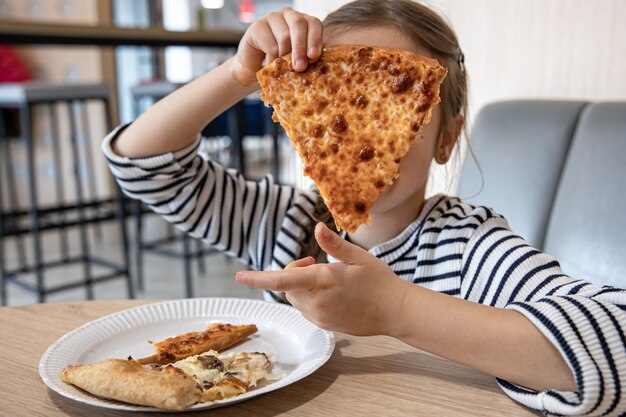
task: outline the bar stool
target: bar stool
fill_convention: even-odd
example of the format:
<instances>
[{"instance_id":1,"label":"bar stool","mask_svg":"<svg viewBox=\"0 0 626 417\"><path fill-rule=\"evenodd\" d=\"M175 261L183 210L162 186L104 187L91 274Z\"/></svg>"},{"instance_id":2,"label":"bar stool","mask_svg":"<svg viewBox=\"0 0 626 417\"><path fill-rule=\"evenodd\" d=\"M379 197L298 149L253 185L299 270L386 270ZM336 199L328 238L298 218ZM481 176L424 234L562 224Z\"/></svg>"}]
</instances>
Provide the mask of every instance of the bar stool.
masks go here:
<instances>
[{"instance_id":1,"label":"bar stool","mask_svg":"<svg viewBox=\"0 0 626 417\"><path fill-rule=\"evenodd\" d=\"M135 259L135 269L138 289L143 290L145 285L144 272L144 252L149 251L164 256L183 260L183 271L185 286L184 291L187 298L193 297L193 282L191 261L197 260L199 273L203 275L206 269L204 259L207 254L216 252L206 246L201 240L191 238L186 234L175 229L171 224L164 221L167 225L167 233L165 237L148 241L144 239L144 216L153 212L138 200L133 200L132 204L135 223L134 245ZM134 117L138 117L147 107L180 88L183 84L163 81L154 81L134 86L130 91L132 96ZM180 251L166 247L181 241L182 247ZM191 248L192 240L195 240L195 250Z\"/></svg>"},{"instance_id":2,"label":"bar stool","mask_svg":"<svg viewBox=\"0 0 626 417\"><path fill-rule=\"evenodd\" d=\"M37 294L39 302L45 302L48 294L85 286L87 299L94 299L94 284L120 277L126 279L128 298L134 298L134 291L128 267L128 243L125 225L125 211L121 192L116 185L112 197L95 198L96 181L89 134L89 121L86 107L86 102L100 102L103 106L107 132L112 129L109 88L104 84L58 85L35 82L10 84L0 84L0 112L15 111L19 114L19 138L9 138L5 120L0 119L0 132L1 152L4 157L0 171L0 200L4 196L2 188L3 178L7 188L8 199L5 204L0 203L0 294L2 305L7 303L6 287L9 282ZM45 109L50 122L50 138L55 169L54 192L57 201L51 206L41 206L36 175L36 159L33 132L33 113L36 107ZM89 228L111 220L116 220L119 226L122 264L115 263L97 256L92 252L88 232ZM62 169L61 139L59 133L57 105L65 106L68 110L71 156L74 172L75 201L70 202L66 199ZM13 140L23 142L26 154L25 166L28 180L28 202L25 208L18 207L14 166L11 160L10 144ZM55 286L46 285L45 269L75 263L83 263L83 277L79 280ZM42 232L59 231L60 258L51 260L45 259L42 246ZM4 246L8 238L15 239L18 258L18 267L7 269ZM80 255L69 254L67 229L78 227L80 243ZM28 233L32 238L33 263L27 263L22 237ZM109 272L99 276L94 276L93 265L105 268ZM35 284L23 279L25 273L35 273ZM80 111L80 133L76 114ZM99 229L92 227L98 237L102 235ZM84 145L84 151L81 157L80 147ZM90 175L85 174L88 166Z\"/></svg>"}]
</instances>

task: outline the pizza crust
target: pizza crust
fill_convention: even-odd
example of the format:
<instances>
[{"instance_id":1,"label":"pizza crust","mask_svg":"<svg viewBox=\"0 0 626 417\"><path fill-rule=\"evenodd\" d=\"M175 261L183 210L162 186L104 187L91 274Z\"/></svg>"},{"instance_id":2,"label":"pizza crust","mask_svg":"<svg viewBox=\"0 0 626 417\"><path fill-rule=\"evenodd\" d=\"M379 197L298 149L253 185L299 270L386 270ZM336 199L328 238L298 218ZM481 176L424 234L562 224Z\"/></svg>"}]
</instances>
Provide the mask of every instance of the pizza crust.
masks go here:
<instances>
[{"instance_id":1,"label":"pizza crust","mask_svg":"<svg viewBox=\"0 0 626 417\"><path fill-rule=\"evenodd\" d=\"M181 410L187 408L200 400L202 394L194 379L174 367L153 368L145 367L133 360L107 359L96 363L66 367L60 374L61 380L74 385L97 396L129 403L174 410Z\"/></svg>"}]
</instances>

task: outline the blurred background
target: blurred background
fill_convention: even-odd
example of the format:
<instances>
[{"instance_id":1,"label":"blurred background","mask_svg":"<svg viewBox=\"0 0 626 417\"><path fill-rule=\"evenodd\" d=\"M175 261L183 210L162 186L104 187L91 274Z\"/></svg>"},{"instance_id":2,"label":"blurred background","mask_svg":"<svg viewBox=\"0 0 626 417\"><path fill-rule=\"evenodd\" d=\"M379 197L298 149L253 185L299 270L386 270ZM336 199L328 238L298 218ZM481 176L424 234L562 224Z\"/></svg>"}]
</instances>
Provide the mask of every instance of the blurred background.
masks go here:
<instances>
[{"instance_id":1,"label":"blurred background","mask_svg":"<svg viewBox=\"0 0 626 417\"><path fill-rule=\"evenodd\" d=\"M99 148L100 139L114 126L130 122L154 102L185 83L207 72L234 54L238 41L250 23L269 12L288 6L323 19L326 14L347 2L342 0L0 0L0 115L0 245L4 304L15 304L88 298L175 298L187 296L239 296L261 298L260 293L235 284L231 275L246 266L229 260L197 242L191 242L140 206L120 200ZM470 80L470 129L479 110L489 103L510 99L624 100L626 92L626 5L620 0L434 0L424 1L450 21L460 40ZM255 94L206 128L203 152L255 180L270 172L282 183L304 186L295 152ZM456 177L461 165L453 163L436 169L428 194L456 191ZM100 30L82 32L85 27Z\"/></svg>"}]
</instances>

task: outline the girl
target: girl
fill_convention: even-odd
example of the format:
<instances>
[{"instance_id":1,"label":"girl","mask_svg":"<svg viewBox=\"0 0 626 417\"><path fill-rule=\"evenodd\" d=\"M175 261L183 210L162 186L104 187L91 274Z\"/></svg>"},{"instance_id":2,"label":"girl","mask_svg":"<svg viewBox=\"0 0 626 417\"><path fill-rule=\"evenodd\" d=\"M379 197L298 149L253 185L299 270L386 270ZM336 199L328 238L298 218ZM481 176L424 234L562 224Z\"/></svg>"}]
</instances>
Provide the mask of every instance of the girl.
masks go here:
<instances>
[{"instance_id":1,"label":"girl","mask_svg":"<svg viewBox=\"0 0 626 417\"><path fill-rule=\"evenodd\" d=\"M626 411L626 397L621 391L626 379L626 291L599 286L564 276L556 260L536 250L510 231L505 220L490 209L463 204L459 199L440 195L425 200L425 187L431 160L443 165L448 160L463 127L467 100L464 58L452 29L430 9L408 0L358 0L330 14L323 22L288 8L268 15L251 25L242 40L235 57L159 102L132 124L113 131L102 144L114 175L129 197L139 198L180 228L251 265L255 271L240 271L235 278L242 284L279 292L306 317L324 328L359 335L389 335L421 349L494 375L506 393L525 405L552 414L618 415ZM316 190L297 191L292 187L276 185L269 176L256 183L197 155L200 131L210 120L258 88L254 74L266 63L291 51L295 70L305 70L308 60L318 58L323 44L366 44L410 50L438 60L449 70L432 120L401 163L400 176L381 196L372 209L372 223L350 235L333 233L324 223L332 224Z\"/></svg>"}]
</instances>

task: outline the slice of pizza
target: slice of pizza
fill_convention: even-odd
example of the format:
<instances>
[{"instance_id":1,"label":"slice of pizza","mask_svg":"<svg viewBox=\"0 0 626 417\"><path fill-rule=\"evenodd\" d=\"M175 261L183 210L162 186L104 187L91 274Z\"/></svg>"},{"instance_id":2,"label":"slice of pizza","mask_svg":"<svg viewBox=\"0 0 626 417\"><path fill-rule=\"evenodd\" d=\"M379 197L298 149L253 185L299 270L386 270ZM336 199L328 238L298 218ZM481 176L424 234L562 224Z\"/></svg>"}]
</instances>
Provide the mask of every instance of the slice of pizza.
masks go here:
<instances>
[{"instance_id":1,"label":"slice of pizza","mask_svg":"<svg viewBox=\"0 0 626 417\"><path fill-rule=\"evenodd\" d=\"M352 233L361 225L370 223L370 209L380 195L399 175L399 163L415 138L420 137L423 126L430 121L432 108L440 101L439 88L448 71L436 61L405 50L357 45L325 46L319 59L302 72L295 72L289 58L278 58L260 70L257 75L261 88L261 98L274 109L273 118L283 126L304 163L304 173L313 180L332 215L338 228Z\"/></svg>"},{"instance_id":2,"label":"slice of pizza","mask_svg":"<svg viewBox=\"0 0 626 417\"><path fill-rule=\"evenodd\" d=\"M136 360L142 364L160 364L162 365L174 362L190 356L199 354L209 350L220 351L236 344L257 331L256 325L235 325L219 323L215 323L208 326L204 331L198 332L191 332L175 336L153 344L156 349L155 353L148 357Z\"/></svg>"},{"instance_id":3,"label":"slice of pizza","mask_svg":"<svg viewBox=\"0 0 626 417\"><path fill-rule=\"evenodd\" d=\"M232 352L228 354L220 354L214 350L199 355L195 355L167 365L151 364L143 365L134 360L108 359L96 363L65 367L60 376L61 380L74 385L99 397L121 401L133 404L176 410L185 409L197 403L226 399L245 393L263 379L277 379L271 372L271 363L266 354L257 352Z\"/></svg>"}]
</instances>

